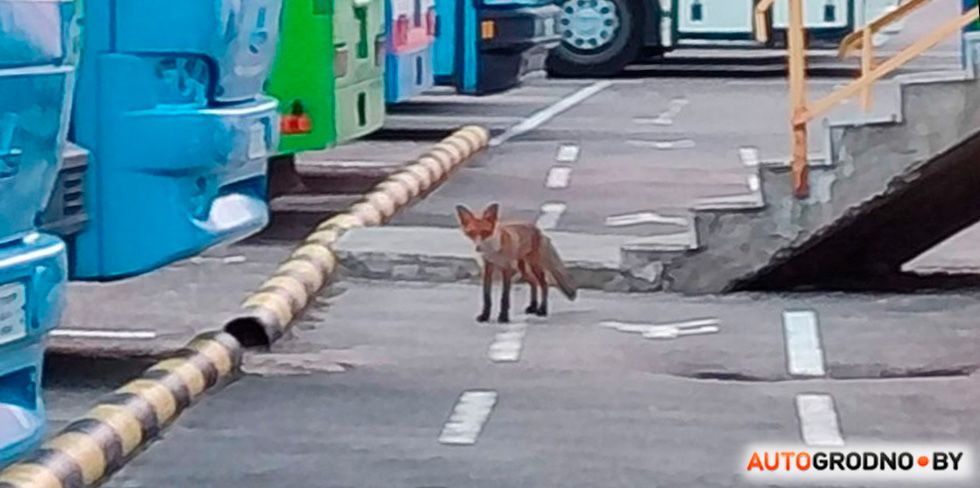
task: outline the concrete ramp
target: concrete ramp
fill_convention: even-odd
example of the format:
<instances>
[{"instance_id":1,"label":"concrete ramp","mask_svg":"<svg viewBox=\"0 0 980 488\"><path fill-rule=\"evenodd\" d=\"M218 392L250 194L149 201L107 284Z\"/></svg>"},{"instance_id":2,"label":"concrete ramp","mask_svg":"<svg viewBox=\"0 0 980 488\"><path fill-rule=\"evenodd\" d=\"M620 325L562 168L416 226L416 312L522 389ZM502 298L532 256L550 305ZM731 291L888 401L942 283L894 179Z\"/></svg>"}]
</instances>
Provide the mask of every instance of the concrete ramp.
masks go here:
<instances>
[{"instance_id":1,"label":"concrete ramp","mask_svg":"<svg viewBox=\"0 0 980 488\"><path fill-rule=\"evenodd\" d=\"M752 195L704 202L692 208L697 245L684 252L665 252L655 249L624 249L624 258L635 264L657 261L664 266L664 288L687 293L716 293L742 289L826 286L847 281L873 279L898 274L903 264L980 219L980 83L976 76L976 61L970 61L971 70L900 78L900 112L885 119L828 120L825 125L826 157L811 162L811 196L805 200L792 197L788 164L765 164L758 167L758 188ZM974 38L970 51L975 53L980 39Z\"/></svg>"}]
</instances>

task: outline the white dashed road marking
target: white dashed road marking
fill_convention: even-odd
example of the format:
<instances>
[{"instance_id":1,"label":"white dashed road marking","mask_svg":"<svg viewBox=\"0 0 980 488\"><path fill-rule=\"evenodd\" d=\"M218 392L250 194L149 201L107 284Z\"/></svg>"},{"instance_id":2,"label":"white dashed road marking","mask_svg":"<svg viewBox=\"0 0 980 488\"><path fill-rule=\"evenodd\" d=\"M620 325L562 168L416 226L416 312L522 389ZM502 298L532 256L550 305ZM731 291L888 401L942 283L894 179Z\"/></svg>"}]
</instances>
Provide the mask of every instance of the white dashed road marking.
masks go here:
<instances>
[{"instance_id":1,"label":"white dashed road marking","mask_svg":"<svg viewBox=\"0 0 980 488\"><path fill-rule=\"evenodd\" d=\"M817 316L814 311L788 311L783 313L783 321L788 362L788 370L791 375L820 377L825 375L824 358L819 336Z\"/></svg>"},{"instance_id":2,"label":"white dashed road marking","mask_svg":"<svg viewBox=\"0 0 980 488\"><path fill-rule=\"evenodd\" d=\"M588 86L534 114L508 129L503 133L491 139L489 146L498 146L515 137L520 136L532 131L562 113L613 85L608 81L599 81Z\"/></svg>"},{"instance_id":3,"label":"white dashed road marking","mask_svg":"<svg viewBox=\"0 0 980 488\"><path fill-rule=\"evenodd\" d=\"M754 147L742 147L738 149L741 162L746 166L751 167L759 166L760 162L760 157L758 149Z\"/></svg>"},{"instance_id":4,"label":"white dashed road marking","mask_svg":"<svg viewBox=\"0 0 980 488\"><path fill-rule=\"evenodd\" d=\"M557 162L568 163L572 163L578 160L580 153L580 149L578 145L572 144L561 144L556 157Z\"/></svg>"},{"instance_id":5,"label":"white dashed road marking","mask_svg":"<svg viewBox=\"0 0 980 488\"><path fill-rule=\"evenodd\" d=\"M822 394L801 394L796 397L796 408L801 427L801 435L806 445L824 447L843 446L844 444L835 407L834 400L830 395Z\"/></svg>"},{"instance_id":6,"label":"white dashed road marking","mask_svg":"<svg viewBox=\"0 0 980 488\"><path fill-rule=\"evenodd\" d=\"M497 333L490 347L488 354L491 361L496 362L517 362L520 358L521 353L523 346L523 342L526 332L527 325L523 323L515 323L506 330Z\"/></svg>"},{"instance_id":7,"label":"white dashed road marking","mask_svg":"<svg viewBox=\"0 0 980 488\"><path fill-rule=\"evenodd\" d=\"M555 166L550 169L546 179L545 186L550 189L563 189L569 186L572 169L570 166Z\"/></svg>"},{"instance_id":8,"label":"white dashed road marking","mask_svg":"<svg viewBox=\"0 0 980 488\"><path fill-rule=\"evenodd\" d=\"M540 229L549 230L556 228L563 214L567 208L567 204L557 202L542 204L540 216L539 214L536 224Z\"/></svg>"},{"instance_id":9,"label":"white dashed road marking","mask_svg":"<svg viewBox=\"0 0 980 488\"><path fill-rule=\"evenodd\" d=\"M459 398L448 421L444 426L438 440L441 444L456 445L474 445L497 402L498 395L495 391L481 390L471 390L463 393Z\"/></svg>"}]
</instances>

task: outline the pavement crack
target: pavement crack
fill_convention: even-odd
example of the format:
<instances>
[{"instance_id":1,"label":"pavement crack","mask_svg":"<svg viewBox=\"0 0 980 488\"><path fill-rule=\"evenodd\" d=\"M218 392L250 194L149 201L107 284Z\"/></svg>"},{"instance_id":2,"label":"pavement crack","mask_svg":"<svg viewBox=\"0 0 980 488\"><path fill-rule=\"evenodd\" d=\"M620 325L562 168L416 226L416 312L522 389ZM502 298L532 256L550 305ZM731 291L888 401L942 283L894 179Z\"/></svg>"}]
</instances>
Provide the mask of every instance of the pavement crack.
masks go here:
<instances>
[{"instance_id":1,"label":"pavement crack","mask_svg":"<svg viewBox=\"0 0 980 488\"><path fill-rule=\"evenodd\" d=\"M941 367L937 368L933 367L905 368L896 367L882 368L873 372L861 371L857 368L837 367L830 366L832 379L847 380L867 380L871 379L884 380L961 378L969 377L979 369L976 365L961 365L959 366Z\"/></svg>"},{"instance_id":2,"label":"pavement crack","mask_svg":"<svg viewBox=\"0 0 980 488\"><path fill-rule=\"evenodd\" d=\"M702 371L687 375L678 375L682 377L688 377L692 379L706 381L733 382L756 383L770 383L784 381L786 379L762 377L734 372L712 371Z\"/></svg>"},{"instance_id":3,"label":"pavement crack","mask_svg":"<svg viewBox=\"0 0 980 488\"><path fill-rule=\"evenodd\" d=\"M790 376L763 376L737 372L709 370L678 373L671 374L671 376L703 382L744 383L779 383L825 381L845 382L864 381L928 380L933 379L961 379L970 377L978 370L978 366L970 365L939 368L891 368L874 371L843 370L831 368L830 374L823 376L798 377Z\"/></svg>"}]
</instances>

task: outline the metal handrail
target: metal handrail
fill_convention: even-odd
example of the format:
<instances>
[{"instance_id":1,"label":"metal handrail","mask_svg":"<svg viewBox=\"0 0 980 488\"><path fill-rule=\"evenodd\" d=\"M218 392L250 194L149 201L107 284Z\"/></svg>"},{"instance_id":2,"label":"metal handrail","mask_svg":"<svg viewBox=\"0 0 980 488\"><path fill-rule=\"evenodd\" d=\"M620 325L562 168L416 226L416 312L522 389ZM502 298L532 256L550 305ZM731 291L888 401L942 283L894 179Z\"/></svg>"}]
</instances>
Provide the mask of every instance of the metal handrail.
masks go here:
<instances>
[{"instance_id":1,"label":"metal handrail","mask_svg":"<svg viewBox=\"0 0 980 488\"><path fill-rule=\"evenodd\" d=\"M805 113L804 117L794 120L794 122L809 122L830 110L835 106L863 89L867 89L870 85L941 42L947 37L960 31L965 27L980 18L980 11L973 10L944 24L927 36L921 39L870 70L863 72L861 77L827 96L809 105Z\"/></svg>"},{"instance_id":2,"label":"metal handrail","mask_svg":"<svg viewBox=\"0 0 980 488\"><path fill-rule=\"evenodd\" d=\"M838 54L839 58L844 58L856 49L864 45L864 35L868 30L873 35L877 33L885 27L901 20L919 8L930 2L932 0L903 0L895 9L876 18L864 27L849 34L841 41Z\"/></svg>"},{"instance_id":3,"label":"metal handrail","mask_svg":"<svg viewBox=\"0 0 980 488\"><path fill-rule=\"evenodd\" d=\"M755 23L754 27L756 40L761 43L766 43L769 39L769 26L767 22L767 13L772 7L775 1L776 0L762 0L755 6Z\"/></svg>"},{"instance_id":4,"label":"metal handrail","mask_svg":"<svg viewBox=\"0 0 980 488\"><path fill-rule=\"evenodd\" d=\"M792 113L791 123L793 132L793 158L791 163L794 195L800 199L809 195L807 152L807 124L851 97L860 94L863 108L868 111L871 107L871 89L874 83L980 18L980 10L973 9L947 22L885 61L875 65L872 36L883 27L902 18L931 0L909 0L897 9L879 18L845 38L840 53L845 54L860 46L862 50L862 72L860 77L847 85L814 102L810 102L806 95L806 63L802 0L789 0L790 19L788 32L789 62L789 78Z\"/></svg>"}]
</instances>

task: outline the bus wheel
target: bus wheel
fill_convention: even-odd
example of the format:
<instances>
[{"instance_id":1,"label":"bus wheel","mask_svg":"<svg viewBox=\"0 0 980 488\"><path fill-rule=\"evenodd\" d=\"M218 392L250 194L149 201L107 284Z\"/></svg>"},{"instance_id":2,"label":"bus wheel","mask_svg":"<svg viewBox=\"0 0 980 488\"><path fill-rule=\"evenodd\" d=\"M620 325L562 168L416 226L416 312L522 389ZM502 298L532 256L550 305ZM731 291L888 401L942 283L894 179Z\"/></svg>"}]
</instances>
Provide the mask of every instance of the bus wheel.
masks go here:
<instances>
[{"instance_id":1,"label":"bus wheel","mask_svg":"<svg viewBox=\"0 0 980 488\"><path fill-rule=\"evenodd\" d=\"M628 64L635 60L642 46L643 12L642 4L635 0L564 0L559 3L562 10L558 30L562 38L560 46L553 50L548 59L547 67L550 74L560 76L608 76L618 73Z\"/></svg>"}]
</instances>

